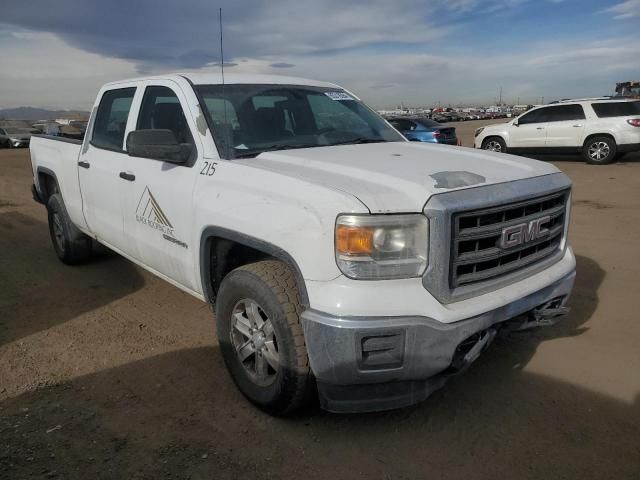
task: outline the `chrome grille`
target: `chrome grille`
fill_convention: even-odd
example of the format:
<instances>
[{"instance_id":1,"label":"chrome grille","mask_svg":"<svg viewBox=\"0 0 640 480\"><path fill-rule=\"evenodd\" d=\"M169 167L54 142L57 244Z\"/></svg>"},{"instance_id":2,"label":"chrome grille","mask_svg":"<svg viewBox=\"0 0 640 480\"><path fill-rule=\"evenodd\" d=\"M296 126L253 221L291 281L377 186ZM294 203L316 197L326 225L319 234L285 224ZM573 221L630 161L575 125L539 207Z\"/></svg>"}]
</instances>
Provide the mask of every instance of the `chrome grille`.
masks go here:
<instances>
[{"instance_id":1,"label":"chrome grille","mask_svg":"<svg viewBox=\"0 0 640 480\"><path fill-rule=\"evenodd\" d=\"M452 219L453 228L450 267L450 287L454 288L497 278L530 266L554 254L560 248L564 234L567 202L569 197L569 189L560 192L515 203L488 208L454 213ZM544 226L549 233L540 238L509 248L500 248L500 241L503 229L532 221L546 216L550 219Z\"/></svg>"}]
</instances>

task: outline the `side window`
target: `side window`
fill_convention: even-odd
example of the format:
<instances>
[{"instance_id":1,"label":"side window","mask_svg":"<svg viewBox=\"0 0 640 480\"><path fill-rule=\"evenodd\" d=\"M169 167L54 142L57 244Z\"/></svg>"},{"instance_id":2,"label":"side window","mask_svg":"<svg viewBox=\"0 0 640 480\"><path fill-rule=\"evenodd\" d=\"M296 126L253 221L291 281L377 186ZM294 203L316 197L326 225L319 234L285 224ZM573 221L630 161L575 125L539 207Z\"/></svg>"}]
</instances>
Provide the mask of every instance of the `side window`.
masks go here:
<instances>
[{"instance_id":1,"label":"side window","mask_svg":"<svg viewBox=\"0 0 640 480\"><path fill-rule=\"evenodd\" d=\"M167 129L172 131L175 135L179 143L194 143L194 141L184 114L183 110L175 93L170 88L162 86L151 86L146 88L142 103L137 125L137 130L154 129Z\"/></svg>"},{"instance_id":2,"label":"side window","mask_svg":"<svg viewBox=\"0 0 640 480\"><path fill-rule=\"evenodd\" d=\"M535 123L539 123L544 122L545 112L548 108L541 108L532 111L526 114L519 118L518 123L520 125Z\"/></svg>"},{"instance_id":3,"label":"side window","mask_svg":"<svg viewBox=\"0 0 640 480\"><path fill-rule=\"evenodd\" d=\"M6 131L5 133L4 129L0 128L0 135L6 135Z\"/></svg>"},{"instance_id":4,"label":"side window","mask_svg":"<svg viewBox=\"0 0 640 480\"><path fill-rule=\"evenodd\" d=\"M572 105L559 105L545 108L546 112L545 121L550 122L566 121L584 119L585 117L582 106L577 104Z\"/></svg>"},{"instance_id":5,"label":"side window","mask_svg":"<svg viewBox=\"0 0 640 480\"><path fill-rule=\"evenodd\" d=\"M96 113L95 124L90 142L96 147L121 151L123 147L124 136L131 105L136 89L135 87L105 91L103 95Z\"/></svg>"}]
</instances>

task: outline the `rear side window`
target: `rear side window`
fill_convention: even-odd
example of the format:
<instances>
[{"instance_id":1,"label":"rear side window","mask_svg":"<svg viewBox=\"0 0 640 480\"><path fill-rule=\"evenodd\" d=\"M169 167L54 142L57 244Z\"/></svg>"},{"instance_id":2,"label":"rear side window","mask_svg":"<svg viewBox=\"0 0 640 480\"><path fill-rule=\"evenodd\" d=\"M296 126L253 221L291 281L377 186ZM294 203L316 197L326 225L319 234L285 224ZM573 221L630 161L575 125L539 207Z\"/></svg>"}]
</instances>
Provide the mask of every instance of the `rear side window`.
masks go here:
<instances>
[{"instance_id":1,"label":"rear side window","mask_svg":"<svg viewBox=\"0 0 640 480\"><path fill-rule=\"evenodd\" d=\"M544 108L544 112L545 122L552 122L585 119L584 111L581 105L577 104L570 105L561 105Z\"/></svg>"},{"instance_id":2,"label":"rear side window","mask_svg":"<svg viewBox=\"0 0 640 480\"><path fill-rule=\"evenodd\" d=\"M640 115L640 101L633 102L620 102L598 103L593 103L592 106L597 116L601 118L616 117Z\"/></svg>"},{"instance_id":3,"label":"rear side window","mask_svg":"<svg viewBox=\"0 0 640 480\"><path fill-rule=\"evenodd\" d=\"M176 138L179 143L194 143L185 115L178 98L174 91L167 87L161 86L151 86L146 88L137 125L137 129L166 129L170 130L175 134Z\"/></svg>"},{"instance_id":4,"label":"rear side window","mask_svg":"<svg viewBox=\"0 0 640 480\"><path fill-rule=\"evenodd\" d=\"M416 124L413 122L409 120L403 119L394 119L389 121L390 124L400 131L412 131L416 129Z\"/></svg>"},{"instance_id":5,"label":"rear side window","mask_svg":"<svg viewBox=\"0 0 640 480\"><path fill-rule=\"evenodd\" d=\"M122 151L127 121L129 114L131 105L136 89L135 87L111 90L104 93L100 102L96 115L95 124L92 136L92 144L97 147L112 150Z\"/></svg>"}]
</instances>

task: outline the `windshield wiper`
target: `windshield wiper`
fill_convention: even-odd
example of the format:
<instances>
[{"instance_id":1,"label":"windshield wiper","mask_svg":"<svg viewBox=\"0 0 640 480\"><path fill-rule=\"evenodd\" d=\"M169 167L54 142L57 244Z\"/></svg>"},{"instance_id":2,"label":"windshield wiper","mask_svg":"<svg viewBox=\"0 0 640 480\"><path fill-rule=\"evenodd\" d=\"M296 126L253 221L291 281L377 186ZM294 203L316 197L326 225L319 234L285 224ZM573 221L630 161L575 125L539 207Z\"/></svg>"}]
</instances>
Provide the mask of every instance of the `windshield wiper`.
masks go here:
<instances>
[{"instance_id":1,"label":"windshield wiper","mask_svg":"<svg viewBox=\"0 0 640 480\"><path fill-rule=\"evenodd\" d=\"M251 158L256 156L262 153L273 151L288 150L292 149L311 148L321 146L317 144L278 144L266 147L262 149L256 150L250 152L236 153L233 158Z\"/></svg>"},{"instance_id":2,"label":"windshield wiper","mask_svg":"<svg viewBox=\"0 0 640 480\"><path fill-rule=\"evenodd\" d=\"M358 144L381 143L386 143L388 140L373 138L359 137L357 138L342 142L333 143L327 146L345 145L354 144Z\"/></svg>"}]
</instances>

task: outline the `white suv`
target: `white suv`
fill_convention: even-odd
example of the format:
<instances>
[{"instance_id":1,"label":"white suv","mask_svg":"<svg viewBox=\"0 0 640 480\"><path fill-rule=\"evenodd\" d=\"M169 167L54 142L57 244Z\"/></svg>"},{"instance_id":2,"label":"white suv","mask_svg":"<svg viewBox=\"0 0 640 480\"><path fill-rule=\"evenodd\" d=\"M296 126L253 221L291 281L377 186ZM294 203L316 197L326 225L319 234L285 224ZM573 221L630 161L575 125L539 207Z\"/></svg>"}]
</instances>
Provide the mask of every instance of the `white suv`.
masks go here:
<instances>
[{"instance_id":1,"label":"white suv","mask_svg":"<svg viewBox=\"0 0 640 480\"><path fill-rule=\"evenodd\" d=\"M509 122L478 128L475 133L474 147L497 152L522 153L566 153L581 152L586 161L591 164L607 164L619 158L626 153L640 150L640 100L600 98L564 101L535 108Z\"/></svg>"}]
</instances>

